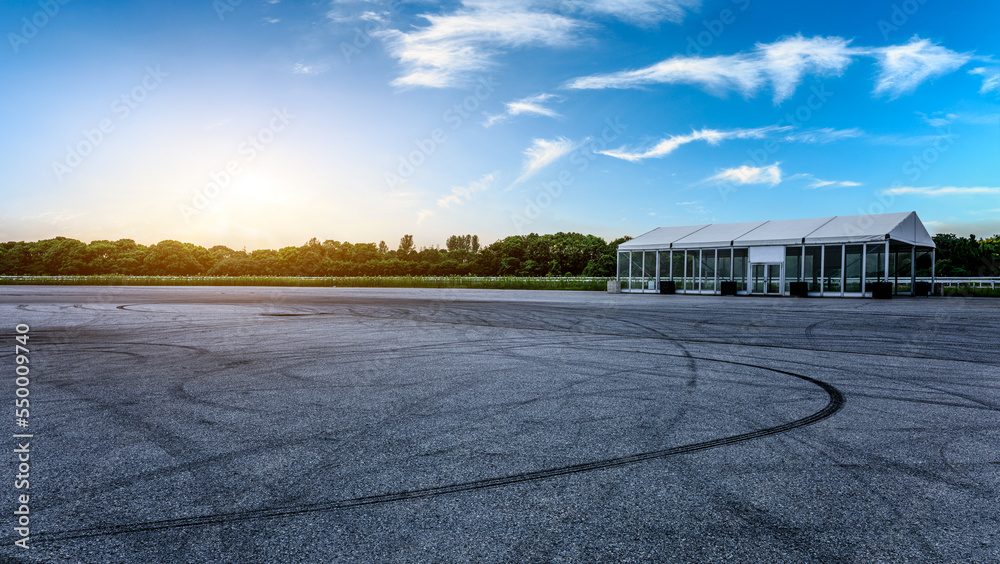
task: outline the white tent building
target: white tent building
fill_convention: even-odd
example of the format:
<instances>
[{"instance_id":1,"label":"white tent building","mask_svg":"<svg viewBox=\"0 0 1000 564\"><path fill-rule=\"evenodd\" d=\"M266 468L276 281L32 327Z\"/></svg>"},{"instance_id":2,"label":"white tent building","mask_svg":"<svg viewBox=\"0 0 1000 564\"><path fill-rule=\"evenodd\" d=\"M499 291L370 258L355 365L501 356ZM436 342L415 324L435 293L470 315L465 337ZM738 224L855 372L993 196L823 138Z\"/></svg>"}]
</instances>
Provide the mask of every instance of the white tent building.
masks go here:
<instances>
[{"instance_id":1,"label":"white tent building","mask_svg":"<svg viewBox=\"0 0 1000 564\"><path fill-rule=\"evenodd\" d=\"M661 227L621 244L618 249L618 277L623 292L667 292L706 294L731 293L762 295L871 296L874 282L890 282L895 294L912 294L917 277L933 277L935 244L915 212L884 214L669 227Z\"/></svg>"}]
</instances>

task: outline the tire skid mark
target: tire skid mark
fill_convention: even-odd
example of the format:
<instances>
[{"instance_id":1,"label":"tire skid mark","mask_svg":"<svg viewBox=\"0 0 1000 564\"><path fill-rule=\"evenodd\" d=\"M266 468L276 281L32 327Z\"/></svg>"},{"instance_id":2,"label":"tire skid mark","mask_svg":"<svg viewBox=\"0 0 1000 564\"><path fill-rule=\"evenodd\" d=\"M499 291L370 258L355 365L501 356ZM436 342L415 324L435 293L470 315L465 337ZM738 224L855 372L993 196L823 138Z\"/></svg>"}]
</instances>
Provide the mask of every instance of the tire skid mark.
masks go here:
<instances>
[{"instance_id":1,"label":"tire skid mark","mask_svg":"<svg viewBox=\"0 0 1000 564\"><path fill-rule=\"evenodd\" d=\"M587 472L609 469L672 456L692 453L762 438L786 432L822 421L839 411L846 402L839 390L830 384L804 375L745 363L682 355L667 355L756 368L789 376L814 384L826 392L829 401L822 409L808 416L784 424L735 435L647 452L540 470L432 487L332 501L244 511L226 512L206 515L111 525L104 525L39 534L35 540L36 545L75 539L115 535L292 516L413 500L537 481Z\"/></svg>"}]
</instances>

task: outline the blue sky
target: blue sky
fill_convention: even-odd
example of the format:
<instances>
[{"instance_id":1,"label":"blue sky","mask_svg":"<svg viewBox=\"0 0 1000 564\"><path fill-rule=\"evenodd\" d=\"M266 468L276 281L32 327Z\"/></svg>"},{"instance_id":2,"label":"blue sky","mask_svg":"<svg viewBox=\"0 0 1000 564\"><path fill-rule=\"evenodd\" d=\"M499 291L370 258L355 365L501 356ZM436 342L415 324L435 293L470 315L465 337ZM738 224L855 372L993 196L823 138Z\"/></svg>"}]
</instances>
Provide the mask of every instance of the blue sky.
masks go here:
<instances>
[{"instance_id":1,"label":"blue sky","mask_svg":"<svg viewBox=\"0 0 1000 564\"><path fill-rule=\"evenodd\" d=\"M1000 4L990 1L950 3L937 0L816 2L747 0L369 1L212 0L163 3L41 0L0 4L2 27L0 113L8 135L0 160L0 240L34 240L62 235L83 240L130 238L146 244L168 239L252 249L302 244L311 237L362 242L385 240L393 247L403 234L413 234L418 246L442 245L449 234L475 233L486 243L511 234L577 231L615 239L661 226L916 210L931 231L988 236L1000 231Z\"/></svg>"}]
</instances>

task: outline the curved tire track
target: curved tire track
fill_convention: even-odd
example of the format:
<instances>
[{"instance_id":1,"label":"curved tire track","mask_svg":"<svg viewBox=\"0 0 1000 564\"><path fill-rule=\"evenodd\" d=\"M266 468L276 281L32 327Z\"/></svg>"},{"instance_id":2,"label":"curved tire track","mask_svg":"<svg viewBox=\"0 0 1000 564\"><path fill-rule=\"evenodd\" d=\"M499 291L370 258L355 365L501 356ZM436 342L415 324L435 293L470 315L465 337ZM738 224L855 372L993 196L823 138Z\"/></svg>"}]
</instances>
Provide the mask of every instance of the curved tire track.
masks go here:
<instances>
[{"instance_id":1,"label":"curved tire track","mask_svg":"<svg viewBox=\"0 0 1000 564\"><path fill-rule=\"evenodd\" d=\"M782 433L819 422L833 415L843 407L845 400L841 392L831 384L806 376L786 371L744 363L706 358L699 359L761 369L796 378L814 384L827 393L829 402L820 410L808 416L784 424L726 437L653 451L546 469L440 486L332 501L263 509L220 513L207 515L112 525L106 525L39 534L35 539L36 545L75 539L115 535L271 518L284 517L426 498L542 480L568 475L613 468L671 456L696 452L758 439Z\"/></svg>"}]
</instances>

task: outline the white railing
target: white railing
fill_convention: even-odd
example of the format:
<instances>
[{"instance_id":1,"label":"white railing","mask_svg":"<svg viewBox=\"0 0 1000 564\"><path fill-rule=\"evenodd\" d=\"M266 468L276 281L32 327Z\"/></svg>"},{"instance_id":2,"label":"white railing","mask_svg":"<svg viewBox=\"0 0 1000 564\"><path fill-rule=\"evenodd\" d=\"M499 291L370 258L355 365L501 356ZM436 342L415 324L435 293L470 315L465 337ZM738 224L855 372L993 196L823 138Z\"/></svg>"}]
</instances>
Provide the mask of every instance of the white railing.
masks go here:
<instances>
[{"instance_id":1,"label":"white railing","mask_svg":"<svg viewBox=\"0 0 1000 564\"><path fill-rule=\"evenodd\" d=\"M1000 277L936 277L932 280L936 283L946 287L963 286L967 286L977 288L995 288L1000 286ZM917 277L916 280L923 282L932 282L931 277ZM900 280L901 284L904 280L901 276Z\"/></svg>"}]
</instances>

